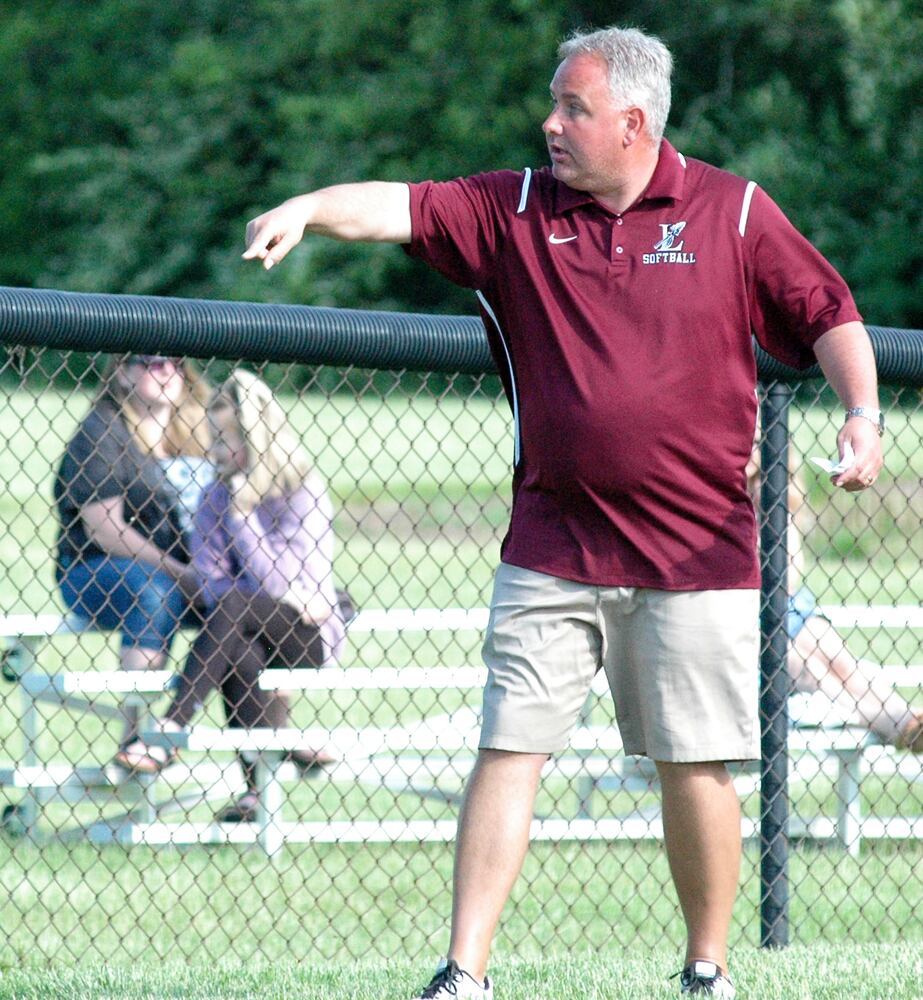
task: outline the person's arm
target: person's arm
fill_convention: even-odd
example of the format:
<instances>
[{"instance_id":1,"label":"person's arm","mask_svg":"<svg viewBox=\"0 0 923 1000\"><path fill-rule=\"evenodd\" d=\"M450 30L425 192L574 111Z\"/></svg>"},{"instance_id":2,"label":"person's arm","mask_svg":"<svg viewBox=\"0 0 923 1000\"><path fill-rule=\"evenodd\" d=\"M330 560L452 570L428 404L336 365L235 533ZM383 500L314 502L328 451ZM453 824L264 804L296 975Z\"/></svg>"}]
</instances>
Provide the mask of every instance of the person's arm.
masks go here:
<instances>
[{"instance_id":1,"label":"person's arm","mask_svg":"<svg viewBox=\"0 0 923 1000\"><path fill-rule=\"evenodd\" d=\"M859 322L848 322L830 329L815 342L814 351L824 375L846 409L856 407L879 408L875 359L868 335L863 324ZM855 454L855 461L849 469L833 479L834 484L852 492L867 488L879 475L883 462L881 438L873 422L862 416L854 416L845 422L837 437L840 457L848 442Z\"/></svg>"},{"instance_id":2,"label":"person's arm","mask_svg":"<svg viewBox=\"0 0 923 1000\"><path fill-rule=\"evenodd\" d=\"M293 597L300 595L304 604L303 619L310 624L321 624L333 615L337 605L337 598L333 572L334 541L333 518L333 508L328 495L320 482L310 480L301 495L307 502L303 507L296 534L299 539L302 560L299 584L293 588Z\"/></svg>"},{"instance_id":3,"label":"person's arm","mask_svg":"<svg viewBox=\"0 0 923 1000\"><path fill-rule=\"evenodd\" d=\"M247 226L245 260L260 259L267 270L284 258L290 250L300 242L306 232L344 241L407 243L411 240L410 188L404 183L371 181L333 186L295 197L250 221Z\"/></svg>"},{"instance_id":4,"label":"person's arm","mask_svg":"<svg viewBox=\"0 0 923 1000\"><path fill-rule=\"evenodd\" d=\"M190 543L193 566L202 589L202 596L207 607L214 607L220 599L234 584L233 566L228 549L229 541L222 526L222 518L227 509L228 495L223 483L217 481L206 488L194 513Z\"/></svg>"},{"instance_id":5,"label":"person's arm","mask_svg":"<svg viewBox=\"0 0 923 1000\"><path fill-rule=\"evenodd\" d=\"M244 559L248 570L269 595L297 607L308 624L321 625L333 612L337 602L332 576L331 558L327 551L332 545L331 516L325 514L318 500L305 488L284 499L284 508L274 519L274 526L268 529L263 524L257 510L236 517L233 522L237 547Z\"/></svg>"},{"instance_id":6,"label":"person's arm","mask_svg":"<svg viewBox=\"0 0 923 1000\"><path fill-rule=\"evenodd\" d=\"M197 590L196 579L189 566L169 555L127 523L123 516L123 497L112 497L88 503L81 508L80 513L88 539L105 552L117 557L128 558L155 566L176 579L184 592L191 595Z\"/></svg>"},{"instance_id":7,"label":"person's arm","mask_svg":"<svg viewBox=\"0 0 923 1000\"><path fill-rule=\"evenodd\" d=\"M335 594L325 593L333 587L318 587L313 580L307 586L304 581L305 565L309 559L308 548L317 550L317 542L299 530L297 538L285 538L277 533L265 531L255 511L254 512L235 522L236 542L246 562L247 568L265 592L276 599L290 604L298 609L307 624L320 625L332 614L335 606Z\"/></svg>"}]
</instances>

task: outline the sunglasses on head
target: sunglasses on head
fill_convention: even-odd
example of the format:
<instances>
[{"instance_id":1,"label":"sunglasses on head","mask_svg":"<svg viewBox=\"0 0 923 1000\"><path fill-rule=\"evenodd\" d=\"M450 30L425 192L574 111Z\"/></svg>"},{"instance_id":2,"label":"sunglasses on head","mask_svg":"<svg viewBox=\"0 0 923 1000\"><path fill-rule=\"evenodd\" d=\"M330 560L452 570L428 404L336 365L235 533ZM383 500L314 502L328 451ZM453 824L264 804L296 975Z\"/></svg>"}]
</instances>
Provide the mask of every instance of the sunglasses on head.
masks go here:
<instances>
[{"instance_id":1,"label":"sunglasses on head","mask_svg":"<svg viewBox=\"0 0 923 1000\"><path fill-rule=\"evenodd\" d=\"M162 370L168 367L172 367L178 370L182 369L182 359L177 357L172 357L156 355L131 355L126 359L126 364L131 365L140 365L152 370Z\"/></svg>"}]
</instances>

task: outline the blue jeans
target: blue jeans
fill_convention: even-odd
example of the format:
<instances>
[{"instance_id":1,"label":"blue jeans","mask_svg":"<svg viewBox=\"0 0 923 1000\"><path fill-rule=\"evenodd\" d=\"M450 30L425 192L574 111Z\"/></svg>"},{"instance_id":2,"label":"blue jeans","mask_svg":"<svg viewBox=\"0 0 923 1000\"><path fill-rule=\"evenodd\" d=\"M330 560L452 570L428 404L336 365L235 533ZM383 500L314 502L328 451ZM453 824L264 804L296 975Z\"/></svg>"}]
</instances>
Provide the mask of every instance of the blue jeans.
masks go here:
<instances>
[{"instance_id":1,"label":"blue jeans","mask_svg":"<svg viewBox=\"0 0 923 1000\"><path fill-rule=\"evenodd\" d=\"M195 625L198 620L190 603L173 578L158 568L128 558L100 555L73 563L58 571L57 577L62 596L69 609L95 627L122 631L122 648L139 648L168 652L175 633L183 625Z\"/></svg>"}]
</instances>

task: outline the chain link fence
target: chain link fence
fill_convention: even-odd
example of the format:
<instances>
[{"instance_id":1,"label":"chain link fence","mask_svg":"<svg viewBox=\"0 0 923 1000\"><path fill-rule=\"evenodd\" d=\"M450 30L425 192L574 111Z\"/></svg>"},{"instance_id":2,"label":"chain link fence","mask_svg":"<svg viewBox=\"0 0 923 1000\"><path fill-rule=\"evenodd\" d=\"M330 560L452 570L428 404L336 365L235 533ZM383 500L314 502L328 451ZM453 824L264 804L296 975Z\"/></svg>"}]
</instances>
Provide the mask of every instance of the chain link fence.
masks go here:
<instances>
[{"instance_id":1,"label":"chain link fence","mask_svg":"<svg viewBox=\"0 0 923 1000\"><path fill-rule=\"evenodd\" d=\"M0 499L4 698L0 707L2 961L312 959L433 955L445 948L455 824L463 784L475 758L482 673L479 650L510 499L511 421L497 376L244 361L91 354L38 348L10 350L0 373ZM923 657L919 650L923 553L919 393L912 388L888 387L887 473L861 497L835 491L809 458L833 456L842 411L820 382L798 384L787 418L785 727L784 900L792 941L923 938L918 901L923 885ZM608 692L599 684L587 704L569 751L547 764L536 813L532 849L502 923L497 951L523 954L601 947L614 936L645 948L682 940L682 927L663 854L656 775L646 760L622 757ZM759 910L773 886L762 885L760 769L736 768L747 847L733 942L759 943ZM269 594L266 604L234 604L241 590ZM151 543L169 557L151 571ZM171 396L170 409L143 403L159 395Z\"/></svg>"}]
</instances>

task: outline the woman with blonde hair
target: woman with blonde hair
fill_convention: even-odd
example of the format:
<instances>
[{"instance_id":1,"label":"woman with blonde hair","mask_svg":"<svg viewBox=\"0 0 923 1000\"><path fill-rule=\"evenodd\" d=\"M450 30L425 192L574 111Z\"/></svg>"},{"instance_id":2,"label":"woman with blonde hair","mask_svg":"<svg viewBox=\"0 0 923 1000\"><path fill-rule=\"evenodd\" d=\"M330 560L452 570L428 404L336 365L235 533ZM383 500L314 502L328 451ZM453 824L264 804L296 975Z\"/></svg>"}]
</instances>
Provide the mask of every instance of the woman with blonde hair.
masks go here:
<instances>
[{"instance_id":1,"label":"woman with blonde hair","mask_svg":"<svg viewBox=\"0 0 923 1000\"><path fill-rule=\"evenodd\" d=\"M110 362L91 408L66 446L53 487L59 522L55 573L61 595L69 610L89 626L122 631L120 660L123 670L162 669L175 634L182 624L198 624L193 604L198 590L197 576L191 567L183 497L170 472L176 462L203 461L209 439L205 405L211 392L202 377L183 359L157 355L129 355ZM127 708L123 748L135 738L135 715ZM198 468L199 483L203 486L207 467ZM123 763L121 750L115 762Z\"/></svg>"},{"instance_id":2,"label":"woman with blonde hair","mask_svg":"<svg viewBox=\"0 0 923 1000\"><path fill-rule=\"evenodd\" d=\"M186 727L214 688L220 690L230 726L241 728L286 726L289 715L285 697L259 688L259 676L267 666L322 666L335 658L345 635L345 621L334 584L332 508L323 483L313 469L281 406L264 382L248 371L236 369L214 395L208 410L213 436L211 455L218 477L205 491L194 520L193 559L208 612L206 621L190 652L163 724L165 731ZM226 821L250 820L256 813L257 793L252 769L243 761L247 787L245 794L218 817ZM135 761L137 770L159 770L172 759L164 748L139 746ZM301 750L291 756L305 769L332 759L322 753Z\"/></svg>"}]
</instances>

